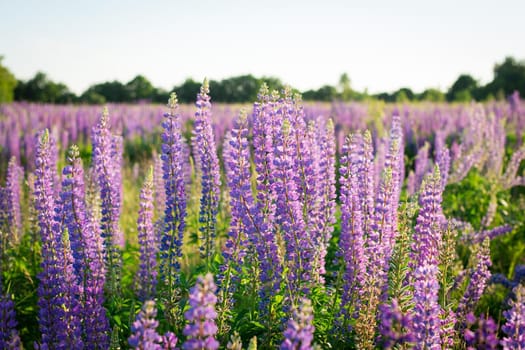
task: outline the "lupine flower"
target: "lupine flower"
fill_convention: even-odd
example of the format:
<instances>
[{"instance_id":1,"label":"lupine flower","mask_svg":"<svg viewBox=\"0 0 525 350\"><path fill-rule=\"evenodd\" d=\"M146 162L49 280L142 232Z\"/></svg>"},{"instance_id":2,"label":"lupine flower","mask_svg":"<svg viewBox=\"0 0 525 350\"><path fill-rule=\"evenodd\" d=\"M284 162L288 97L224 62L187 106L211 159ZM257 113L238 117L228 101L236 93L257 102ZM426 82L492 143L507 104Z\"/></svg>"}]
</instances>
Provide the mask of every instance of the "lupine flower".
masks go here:
<instances>
[{"instance_id":1,"label":"lupine flower","mask_svg":"<svg viewBox=\"0 0 525 350\"><path fill-rule=\"evenodd\" d=\"M247 139L248 133L246 115L242 110L241 114L224 145L224 158L230 192L231 221L227 239L223 251L224 263L220 268L219 282L220 290L219 294L220 312L218 321L219 333L222 333L227 310L232 303L232 297L242 269L242 265L247 249L247 232L253 233L253 220L250 210L254 204L251 188L250 153L249 146Z\"/></svg>"},{"instance_id":2,"label":"lupine flower","mask_svg":"<svg viewBox=\"0 0 525 350\"><path fill-rule=\"evenodd\" d=\"M295 179L296 173L294 161L296 146L294 135L288 119L284 119L280 134L276 139L274 164L275 168L275 180L272 184L272 190L277 194L276 209L276 222L280 227L285 245L285 254L284 261L288 268L287 279L287 289L289 301L293 304L295 299L299 297L299 293L307 293L310 286L312 274L311 268L313 260L313 254L312 243L305 226L299 194Z\"/></svg>"},{"instance_id":3,"label":"lupine flower","mask_svg":"<svg viewBox=\"0 0 525 350\"><path fill-rule=\"evenodd\" d=\"M314 274L314 280L320 284L324 284L325 264L325 260L335 221L335 211L336 207L335 200L336 196L335 161L335 155L336 149L333 120L329 119L326 124L325 128L320 128L321 122L320 117L316 123L310 123L308 130L309 147L312 148L313 161L318 164L313 168L316 175L316 184L310 182L309 186L315 187L318 204L312 207L317 210L307 213L307 216L314 216L311 221L310 227L314 234L313 238L319 248L315 249L314 268L316 271ZM317 131L318 126L321 131Z\"/></svg>"},{"instance_id":4,"label":"lupine flower","mask_svg":"<svg viewBox=\"0 0 525 350\"><path fill-rule=\"evenodd\" d=\"M162 337L162 349L165 350L178 350L179 348L177 347L178 339L173 332L166 332Z\"/></svg>"},{"instance_id":5,"label":"lupine flower","mask_svg":"<svg viewBox=\"0 0 525 350\"><path fill-rule=\"evenodd\" d=\"M142 309L137 316L136 320L131 327L131 335L128 340L129 345L134 349L149 350L159 350L163 349L161 345L163 338L157 333L156 329L159 323L155 318L157 314L154 301L149 300L143 303Z\"/></svg>"},{"instance_id":6,"label":"lupine flower","mask_svg":"<svg viewBox=\"0 0 525 350\"><path fill-rule=\"evenodd\" d=\"M78 147L72 145L68 154L68 165L64 168L61 199L63 205L64 229L67 228L73 257L73 265L81 293L80 297L83 334L85 335L85 347L89 349L106 348L109 343L109 325L103 305L104 299L104 288L105 276L103 242L99 229L86 215L85 192L82 163L79 157Z\"/></svg>"},{"instance_id":7,"label":"lupine flower","mask_svg":"<svg viewBox=\"0 0 525 350\"><path fill-rule=\"evenodd\" d=\"M494 321L490 316L477 318L473 313L469 313L466 317L466 323L467 327L464 331L464 339L467 346L467 350L497 350L499 342L497 336L498 327Z\"/></svg>"},{"instance_id":8,"label":"lupine flower","mask_svg":"<svg viewBox=\"0 0 525 350\"><path fill-rule=\"evenodd\" d=\"M253 122L253 133L254 163L257 176L256 178L257 200L250 211L253 222L252 231L247 233L252 245L255 249L260 265L260 273L261 287L259 293L261 301L259 307L262 315L266 315L268 311L269 299L279 291L282 266L275 235L273 231L276 210L275 201L276 195L272 188L275 170L273 149L275 124L280 122L280 117L275 113L276 107L276 98L270 99L267 87L264 83L258 96L259 102L255 103L252 116Z\"/></svg>"},{"instance_id":9,"label":"lupine flower","mask_svg":"<svg viewBox=\"0 0 525 350\"><path fill-rule=\"evenodd\" d=\"M376 313L380 302L386 300L388 285L388 271L393 247L397 237L397 209L399 201L401 183L403 176L402 143L402 131L399 117L394 115L391 132L389 149L385 159L385 164L381 181L377 192L374 211L369 227L365 244L366 268L366 278L363 284L362 293L362 300L367 300L360 309L355 328L359 347L369 347L373 346L376 324Z\"/></svg>"},{"instance_id":10,"label":"lupine flower","mask_svg":"<svg viewBox=\"0 0 525 350\"><path fill-rule=\"evenodd\" d=\"M83 346L81 336L81 320L79 316L81 309L78 299L81 290L74 273L72 256L67 235L62 235L61 225L64 214L62 201L54 201L55 196L53 190L54 170L49 133L45 130L39 137L39 143L37 148L35 192L35 203L38 214L42 246L42 272L38 275L40 282L38 288L39 322L42 335L41 347L57 349L79 348Z\"/></svg>"},{"instance_id":11,"label":"lupine flower","mask_svg":"<svg viewBox=\"0 0 525 350\"><path fill-rule=\"evenodd\" d=\"M13 301L11 299L9 296L4 294L2 283L2 278L0 274L0 349L12 350L16 350L21 349L21 344L18 332L16 329L17 324Z\"/></svg>"},{"instance_id":12,"label":"lupine flower","mask_svg":"<svg viewBox=\"0 0 525 350\"><path fill-rule=\"evenodd\" d=\"M525 349L525 285L518 285L514 290L515 300L511 300L510 303L511 308L503 312L503 314L507 321L502 327L502 331L507 335L501 342L501 344L505 350L517 349L521 350Z\"/></svg>"},{"instance_id":13,"label":"lupine flower","mask_svg":"<svg viewBox=\"0 0 525 350\"><path fill-rule=\"evenodd\" d=\"M217 331L217 327L215 321L217 314L215 310L215 306L217 299L215 295L216 287L214 283L212 274L208 273L205 277L198 277L196 284L190 291L189 302L190 308L184 315L188 323L184 328L183 333L187 338L186 342L182 345L184 350L192 350L203 349L214 350L219 348L219 344L215 337Z\"/></svg>"},{"instance_id":14,"label":"lupine flower","mask_svg":"<svg viewBox=\"0 0 525 350\"><path fill-rule=\"evenodd\" d=\"M156 262L157 247L154 227L153 222L154 209L153 202L153 168L150 168L142 189L140 195L140 199L139 203L140 207L137 224L138 230L138 238L140 249L140 263L139 270L137 274L138 292L139 299L143 301L154 298L156 293L157 275L157 260Z\"/></svg>"},{"instance_id":15,"label":"lupine flower","mask_svg":"<svg viewBox=\"0 0 525 350\"><path fill-rule=\"evenodd\" d=\"M436 266L430 265L418 266L415 272L414 279L414 304L413 326L415 338L416 349L441 349L440 328L440 320L439 316L441 311L438 302L438 298L439 284L437 280L438 270Z\"/></svg>"},{"instance_id":16,"label":"lupine flower","mask_svg":"<svg viewBox=\"0 0 525 350\"><path fill-rule=\"evenodd\" d=\"M508 233L512 231L513 227L509 225L503 225L488 230L484 230L473 234L467 235L462 236L462 239L466 242L472 244L479 244L483 242L487 238L490 240Z\"/></svg>"},{"instance_id":17,"label":"lupine flower","mask_svg":"<svg viewBox=\"0 0 525 350\"><path fill-rule=\"evenodd\" d=\"M447 147L443 147L436 155L436 164L438 165L441 177L441 190L444 191L448 181L449 174L451 161L450 152L448 148Z\"/></svg>"},{"instance_id":18,"label":"lupine flower","mask_svg":"<svg viewBox=\"0 0 525 350\"><path fill-rule=\"evenodd\" d=\"M347 318L353 316L347 312L351 302L356 309L359 303L359 299L356 293L363 287L366 268L366 264L364 250L363 209L363 198L359 196L359 189L362 184L358 181L365 177L361 174L363 171L363 159L361 156L361 152L363 145L361 135L357 134L352 134L347 139L343 147L342 151L340 171L341 181L341 230L339 247L340 251L339 254L344 267L343 290L341 302L341 311Z\"/></svg>"},{"instance_id":19,"label":"lupine flower","mask_svg":"<svg viewBox=\"0 0 525 350\"><path fill-rule=\"evenodd\" d=\"M182 146L183 142L181 132L180 116L178 112L178 104L176 94L172 93L168 104L170 111L164 115L162 139L162 153L161 157L166 198L164 222L164 232L161 239L160 252L161 264L160 268L162 281L167 285L169 294L171 295L179 277L180 264L179 260L182 256L182 249L183 235L185 226L186 208L186 195L183 168L182 164L186 158L183 157Z\"/></svg>"},{"instance_id":20,"label":"lupine flower","mask_svg":"<svg viewBox=\"0 0 525 350\"><path fill-rule=\"evenodd\" d=\"M293 310L293 316L288 321L286 330L284 332L284 340L280 347L281 350L308 350L313 349L312 343L314 331L315 329L313 325L313 309L309 299L304 298L300 300L299 307Z\"/></svg>"},{"instance_id":21,"label":"lupine flower","mask_svg":"<svg viewBox=\"0 0 525 350\"><path fill-rule=\"evenodd\" d=\"M154 184L154 205L156 214L156 218L160 221L165 211L166 199L165 183L164 179L163 168L163 161L161 157L155 151L153 156L154 162L153 180ZM161 237L163 230L159 230L159 237Z\"/></svg>"},{"instance_id":22,"label":"lupine flower","mask_svg":"<svg viewBox=\"0 0 525 350\"><path fill-rule=\"evenodd\" d=\"M470 281L465 292L460 301L456 312L458 320L458 325L459 329L463 329L465 325L465 319L467 314L473 311L477 303L481 297L490 278L491 274L489 269L491 265L490 254L490 247L488 238L486 238L476 253L476 265L470 276Z\"/></svg>"},{"instance_id":23,"label":"lupine flower","mask_svg":"<svg viewBox=\"0 0 525 350\"><path fill-rule=\"evenodd\" d=\"M207 269L210 269L215 251L215 245L216 223L219 204L220 188L220 183L219 164L211 120L211 106L209 92L209 82L205 80L197 97L197 110L195 117L193 135L193 147L196 164L201 177L202 190L201 194L199 218L200 226L200 252L206 263Z\"/></svg>"},{"instance_id":24,"label":"lupine flower","mask_svg":"<svg viewBox=\"0 0 525 350\"><path fill-rule=\"evenodd\" d=\"M411 260L411 266L414 271L418 266L429 265L437 266L439 258L439 253L442 243L442 231L444 219L441 208L442 195L441 190L441 177L439 172L439 168L436 167L433 174L427 176L423 182L419 199L420 209L417 219L412 247Z\"/></svg>"},{"instance_id":25,"label":"lupine flower","mask_svg":"<svg viewBox=\"0 0 525 350\"><path fill-rule=\"evenodd\" d=\"M124 240L122 231L120 229L119 224L121 205L121 180L120 176L121 154L117 151L122 151L119 145L119 141L111 133L109 126L109 115L106 107L103 112L97 125L93 129L92 133L93 155L93 164L100 193L102 213L101 224L101 229L106 250L107 280L108 289L112 292L117 294L120 289L120 278L122 261L120 250L123 246Z\"/></svg>"},{"instance_id":26,"label":"lupine flower","mask_svg":"<svg viewBox=\"0 0 525 350\"><path fill-rule=\"evenodd\" d=\"M425 175L426 175L428 171L432 169L429 160L429 148L430 146L428 142L424 142L426 143L419 149L415 159L415 190L417 190L421 184Z\"/></svg>"},{"instance_id":27,"label":"lupine flower","mask_svg":"<svg viewBox=\"0 0 525 350\"><path fill-rule=\"evenodd\" d=\"M380 311L380 318L379 327L380 337L379 342L383 348L388 349L394 348L395 345L400 345L412 343L416 340L412 329L413 323L413 315L409 313L404 313L399 306L397 300L393 299L389 304L383 304L379 307Z\"/></svg>"},{"instance_id":28,"label":"lupine flower","mask_svg":"<svg viewBox=\"0 0 525 350\"><path fill-rule=\"evenodd\" d=\"M22 231L22 222L20 204L20 200L21 188L20 183L23 177L23 169L17 165L15 157L12 157L8 165L5 191L7 208L7 222L9 229L9 237L8 239L11 245L15 245L19 241Z\"/></svg>"}]
</instances>

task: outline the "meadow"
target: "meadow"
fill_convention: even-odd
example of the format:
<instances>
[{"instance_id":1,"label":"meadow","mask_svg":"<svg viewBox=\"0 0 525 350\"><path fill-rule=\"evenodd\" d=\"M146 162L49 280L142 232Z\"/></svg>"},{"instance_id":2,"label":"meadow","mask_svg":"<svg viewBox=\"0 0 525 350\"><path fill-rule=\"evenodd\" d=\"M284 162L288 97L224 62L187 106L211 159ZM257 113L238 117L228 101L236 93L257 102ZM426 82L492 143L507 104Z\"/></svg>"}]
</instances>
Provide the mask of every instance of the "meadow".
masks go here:
<instances>
[{"instance_id":1,"label":"meadow","mask_svg":"<svg viewBox=\"0 0 525 350\"><path fill-rule=\"evenodd\" d=\"M179 105L175 94L164 104L112 104L101 106L13 103L0 106L0 349L36 348L41 349L375 349L525 349L525 105L516 93L507 100L481 103L427 103L387 104L376 101L353 103L306 103L289 89L270 91L264 85L253 105L212 104L213 92L205 81L193 105Z\"/></svg>"}]
</instances>

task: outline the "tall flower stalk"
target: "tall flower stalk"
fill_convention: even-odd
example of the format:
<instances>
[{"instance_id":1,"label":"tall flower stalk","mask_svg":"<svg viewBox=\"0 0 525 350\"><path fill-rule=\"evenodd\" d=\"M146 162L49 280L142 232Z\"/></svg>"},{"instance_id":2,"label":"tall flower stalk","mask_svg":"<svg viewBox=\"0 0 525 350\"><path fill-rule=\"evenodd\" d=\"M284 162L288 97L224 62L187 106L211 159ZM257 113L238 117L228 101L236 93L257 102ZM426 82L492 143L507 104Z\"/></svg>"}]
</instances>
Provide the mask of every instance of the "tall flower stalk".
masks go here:
<instances>
[{"instance_id":1,"label":"tall flower stalk","mask_svg":"<svg viewBox=\"0 0 525 350\"><path fill-rule=\"evenodd\" d=\"M74 273L73 260L68 236L62 234L62 227L64 220L63 200L55 200L54 190L55 166L51 152L51 142L49 134L47 130L40 134L36 160L35 203L38 214L38 218L42 243L42 270L38 275L40 282L38 289L39 321L40 329L42 334L41 347L60 349L79 348L83 347L81 332L81 325L79 295L81 291Z\"/></svg>"},{"instance_id":2,"label":"tall flower stalk","mask_svg":"<svg viewBox=\"0 0 525 350\"><path fill-rule=\"evenodd\" d=\"M107 280L106 284L109 291L114 295L120 293L120 285L122 262L121 249L123 248L124 240L123 234L119 226L119 221L121 212L121 193L122 189L120 168L122 155L121 141L110 133L109 114L107 108L104 108L103 112L97 124L92 133L93 153L93 164L101 200L101 214L102 214L100 226L104 240L107 276Z\"/></svg>"},{"instance_id":3,"label":"tall flower stalk","mask_svg":"<svg viewBox=\"0 0 525 350\"><path fill-rule=\"evenodd\" d=\"M230 194L231 219L228 237L223 251L224 263L220 268L221 272L219 278L219 307L218 326L219 334L223 333L228 312L231 307L235 284L239 282L244 258L247 252L247 232L253 233L253 222L250 211L254 204L253 196L251 190L250 150L248 142L247 115L242 111L231 132L231 136L227 138L224 148L225 152L224 156Z\"/></svg>"},{"instance_id":4,"label":"tall flower stalk","mask_svg":"<svg viewBox=\"0 0 525 350\"><path fill-rule=\"evenodd\" d=\"M219 348L219 344L215 337L217 330L217 326L215 322L217 315L215 308L217 298L215 294L216 288L212 276L209 272L205 277L199 276L195 285L190 292L189 301L190 309L185 313L185 317L188 323L185 327L183 332L187 339L183 346L184 350L200 349L215 350Z\"/></svg>"},{"instance_id":5,"label":"tall flower stalk","mask_svg":"<svg viewBox=\"0 0 525 350\"><path fill-rule=\"evenodd\" d=\"M153 197L153 168L151 167L147 175L141 191L139 204L140 206L137 224L138 230L138 239L140 247L140 263L139 270L137 274L138 292L139 299L143 301L154 298L156 293L157 275L157 263L156 259L157 251L157 245L153 221L154 210Z\"/></svg>"},{"instance_id":6,"label":"tall flower stalk","mask_svg":"<svg viewBox=\"0 0 525 350\"><path fill-rule=\"evenodd\" d=\"M220 192L220 183L219 164L211 120L211 105L209 93L209 85L208 80L204 80L200 92L197 96L195 119L194 122L193 139L194 155L198 171L201 177L201 184L202 188L199 214L200 248L201 256L205 261L208 272L211 268L215 251L215 243L217 216L219 204Z\"/></svg>"},{"instance_id":7,"label":"tall flower stalk","mask_svg":"<svg viewBox=\"0 0 525 350\"><path fill-rule=\"evenodd\" d=\"M73 260L73 265L81 293L79 299L81 306L82 332L86 348L91 349L104 349L109 345L109 325L103 305L104 301L104 292L105 274L103 240L99 229L88 216L85 199L84 173L78 147L74 145L69 150L67 159L68 164L63 170L63 177L61 199L63 205L64 227L67 231L69 236Z\"/></svg>"},{"instance_id":8,"label":"tall flower stalk","mask_svg":"<svg viewBox=\"0 0 525 350\"><path fill-rule=\"evenodd\" d=\"M183 167L183 162L189 160L184 157L180 115L178 111L178 103L176 94L174 92L168 101L169 112L164 114L162 140L162 152L161 156L166 202L165 201L164 230L161 238L160 251L161 265L160 263L161 280L167 288L167 296L171 297L179 281L180 265L180 260L182 257L182 248L186 216L186 197L185 182Z\"/></svg>"}]
</instances>

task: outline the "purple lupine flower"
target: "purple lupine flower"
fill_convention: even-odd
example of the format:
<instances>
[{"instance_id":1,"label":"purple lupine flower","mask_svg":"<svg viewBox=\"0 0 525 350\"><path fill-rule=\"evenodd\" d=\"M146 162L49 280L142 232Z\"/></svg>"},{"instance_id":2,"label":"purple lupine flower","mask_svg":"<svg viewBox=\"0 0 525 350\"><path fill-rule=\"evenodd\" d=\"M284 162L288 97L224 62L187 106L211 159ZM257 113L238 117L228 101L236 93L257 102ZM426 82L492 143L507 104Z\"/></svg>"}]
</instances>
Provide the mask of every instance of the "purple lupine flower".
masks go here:
<instances>
[{"instance_id":1,"label":"purple lupine flower","mask_svg":"<svg viewBox=\"0 0 525 350\"><path fill-rule=\"evenodd\" d=\"M324 265L328 247L333 231L333 226L336 220L335 216L336 206L336 174L335 165L336 147L333 120L329 119L323 132L320 138L319 171L319 193L320 197L318 225L320 234L319 247L316 251L318 255L317 259L320 260L315 264L321 268L319 275L325 273ZM319 282L323 282L322 277Z\"/></svg>"},{"instance_id":2,"label":"purple lupine flower","mask_svg":"<svg viewBox=\"0 0 525 350\"><path fill-rule=\"evenodd\" d=\"M205 277L199 276L195 286L190 290L189 301L190 309L184 313L185 318L189 323L184 328L183 333L187 338L186 342L182 345L184 350L193 350L202 349L215 350L219 348L219 342L214 338L217 332L217 328L215 321L217 314L215 310L215 306L217 299L215 295L216 287L214 283L212 274L208 273Z\"/></svg>"},{"instance_id":3,"label":"purple lupine flower","mask_svg":"<svg viewBox=\"0 0 525 350\"><path fill-rule=\"evenodd\" d=\"M163 161L161 157L155 153L153 158L154 160L154 170L153 174L154 190L154 205L156 214L156 218L160 221L165 211L166 205L166 197L165 184L163 170ZM159 238L163 231L163 230L159 230Z\"/></svg>"},{"instance_id":4,"label":"purple lupine flower","mask_svg":"<svg viewBox=\"0 0 525 350\"><path fill-rule=\"evenodd\" d=\"M390 303L380 305L379 309L380 311L380 316L379 329L380 337L379 342L384 349L391 349L398 345L409 344L415 342L415 337L412 329L413 323L413 315L410 313L404 313L399 306L397 300L393 299Z\"/></svg>"},{"instance_id":5,"label":"purple lupine flower","mask_svg":"<svg viewBox=\"0 0 525 350\"><path fill-rule=\"evenodd\" d=\"M497 336L498 327L494 321L490 316L477 318L472 312L466 315L466 323L467 327L464 331L464 339L468 350L497 350L499 342Z\"/></svg>"},{"instance_id":6,"label":"purple lupine flower","mask_svg":"<svg viewBox=\"0 0 525 350\"><path fill-rule=\"evenodd\" d=\"M321 141L317 131L320 126L316 125L315 121L310 121L307 126L304 126L304 114L301 107L294 106L298 111L293 114L295 119L303 120L296 126L291 125L295 131L296 144L300 145L296 151L296 164L297 173L296 180L298 187L300 201L302 205L303 218L309 239L317 249L313 250L312 272L312 282L320 285L324 284L325 264L325 259L328 241L326 241L324 226L327 225L322 215L322 206L323 196L321 191L323 186L323 182L329 175L321 172L320 164L321 162L321 150L320 145ZM294 100L294 105L299 102Z\"/></svg>"},{"instance_id":7,"label":"purple lupine flower","mask_svg":"<svg viewBox=\"0 0 525 350\"><path fill-rule=\"evenodd\" d=\"M138 230L138 239L140 247L140 265L137 273L138 293L139 300L143 301L154 298L156 293L157 275L157 262L156 260L157 248L155 232L153 222L154 209L153 202L153 168L151 167L147 176L140 194L140 199L139 203L140 207L137 224Z\"/></svg>"},{"instance_id":8,"label":"purple lupine flower","mask_svg":"<svg viewBox=\"0 0 525 350\"><path fill-rule=\"evenodd\" d=\"M429 174L423 182L419 199L420 210L417 218L411 251L411 261L410 265L413 271L419 266L427 265L438 266L439 253L442 243L442 231L444 219L442 215L441 204L442 199L441 186L441 178L438 167L436 167L433 174Z\"/></svg>"},{"instance_id":9,"label":"purple lupine flower","mask_svg":"<svg viewBox=\"0 0 525 350\"><path fill-rule=\"evenodd\" d=\"M232 302L232 297L242 269L242 265L247 251L247 239L246 234L253 231L253 221L250 210L255 206L251 189L250 150L247 138L248 134L246 114L242 111L224 145L224 159L230 193L231 221L227 240L223 249L224 264L220 268L219 282L220 292L220 302L218 326L220 334L222 333L226 314Z\"/></svg>"},{"instance_id":10,"label":"purple lupine flower","mask_svg":"<svg viewBox=\"0 0 525 350\"><path fill-rule=\"evenodd\" d=\"M131 327L131 335L128 339L128 344L132 347L130 348L145 350L161 350L164 348L161 346L163 339L157 332L156 329L159 323L155 318L157 314L157 312L154 301L149 300L144 302L142 309L137 316L136 320Z\"/></svg>"},{"instance_id":11,"label":"purple lupine flower","mask_svg":"<svg viewBox=\"0 0 525 350\"><path fill-rule=\"evenodd\" d=\"M489 238L486 238L481 245L480 245L476 254L476 265L470 276L470 281L465 292L460 301L456 312L458 321L458 326L460 330L464 328L466 315L474 310L477 303L481 297L490 278L491 274L489 268L491 266Z\"/></svg>"},{"instance_id":12,"label":"purple lupine flower","mask_svg":"<svg viewBox=\"0 0 525 350\"><path fill-rule=\"evenodd\" d=\"M438 270L436 266L430 265L424 265L416 268L414 279L414 305L413 326L415 338L416 349L441 349L440 328L440 320L439 316L441 311L438 301L439 284L437 280Z\"/></svg>"},{"instance_id":13,"label":"purple lupine flower","mask_svg":"<svg viewBox=\"0 0 525 350\"><path fill-rule=\"evenodd\" d=\"M315 329L313 325L313 310L310 299L302 298L298 308L294 308L292 317L288 321L286 330L284 332L284 340L280 347L280 350L309 350L313 349L312 342Z\"/></svg>"},{"instance_id":14,"label":"purple lupine flower","mask_svg":"<svg viewBox=\"0 0 525 350\"><path fill-rule=\"evenodd\" d=\"M363 223L363 228L365 233L370 232L371 221L372 221L374 214L374 203L375 189L376 187L374 182L375 178L374 169L374 159L372 137L369 130L365 130L363 134L363 144L362 155L363 157L362 170L359 174L359 181L362 185L359 188L359 196L362 200L363 214L364 214Z\"/></svg>"},{"instance_id":15,"label":"purple lupine flower","mask_svg":"<svg viewBox=\"0 0 525 350\"><path fill-rule=\"evenodd\" d=\"M10 297L4 293L2 283L2 278L0 275L0 349L12 350L16 350L21 349L21 343L18 332L16 329L17 325L16 317L14 308L14 304Z\"/></svg>"},{"instance_id":16,"label":"purple lupine flower","mask_svg":"<svg viewBox=\"0 0 525 350\"><path fill-rule=\"evenodd\" d=\"M55 176L51 145L49 134L47 128L39 137L39 143L37 147L35 193L35 205L37 210L42 244L42 270L38 276L40 283L38 287L39 322L42 335L41 347L57 349L80 348L83 346L81 336L81 324L79 296L81 289L74 273L73 260L71 253L69 239L66 234L62 235L62 224L65 214L63 200L55 201L53 186Z\"/></svg>"},{"instance_id":17,"label":"purple lupine flower","mask_svg":"<svg viewBox=\"0 0 525 350\"><path fill-rule=\"evenodd\" d=\"M356 294L364 284L364 280L366 269L364 249L363 210L363 198L359 196L359 188L362 184L358 181L364 178L363 173L363 159L361 156L363 145L361 135L357 134L351 134L347 139L342 149L340 172L341 194L341 231L339 245L340 250L339 254L344 266L343 292L341 300L341 310L346 318L353 316L348 311L351 302L355 308L359 307L358 306L360 298Z\"/></svg>"},{"instance_id":18,"label":"purple lupine flower","mask_svg":"<svg viewBox=\"0 0 525 350\"><path fill-rule=\"evenodd\" d=\"M487 238L490 240L508 233L512 231L513 227L509 225L503 225L491 229L485 230L471 234L462 236L462 239L466 242L472 244L479 244L483 242Z\"/></svg>"},{"instance_id":19,"label":"purple lupine flower","mask_svg":"<svg viewBox=\"0 0 525 350\"><path fill-rule=\"evenodd\" d=\"M185 182L182 163L188 159L183 157L182 144L181 124L176 94L173 93L170 98L168 104L170 111L164 115L162 139L162 153L161 157L166 198L165 206L164 227L164 231L161 239L160 252L161 263L160 267L161 279L168 288L168 292L171 296L179 277L180 265L179 259L182 257L182 247L186 213L186 199Z\"/></svg>"},{"instance_id":20,"label":"purple lupine flower","mask_svg":"<svg viewBox=\"0 0 525 350\"><path fill-rule=\"evenodd\" d=\"M174 333L170 332L166 332L162 337L162 349L165 350L178 350L177 343L178 343L178 339Z\"/></svg>"},{"instance_id":21,"label":"purple lupine flower","mask_svg":"<svg viewBox=\"0 0 525 350\"><path fill-rule=\"evenodd\" d=\"M390 135L389 148L386 156L382 179L379 185L375 205L374 215L371 223L367 241L367 249L369 253L369 274L377 274L377 277L382 285L380 289L384 292L388 286L387 279L387 272L389 268L389 263L392 251L397 235L397 217L397 213L404 170L403 161L403 139L400 116L394 115Z\"/></svg>"},{"instance_id":22,"label":"purple lupine flower","mask_svg":"<svg viewBox=\"0 0 525 350\"><path fill-rule=\"evenodd\" d=\"M205 79L197 98L193 135L193 148L196 165L201 177L202 190L201 194L199 218L200 226L200 249L201 255L205 260L207 269L210 269L215 251L216 217L218 212L220 191L220 182L219 165L211 121L211 106L209 92L209 84L207 79Z\"/></svg>"},{"instance_id":23,"label":"purple lupine flower","mask_svg":"<svg viewBox=\"0 0 525 350\"><path fill-rule=\"evenodd\" d=\"M9 227L9 239L10 244L15 245L20 239L22 232L22 222L20 204L20 200L21 188L20 183L23 176L23 169L17 165L16 158L12 157L8 164L5 193L8 207L7 208L7 223Z\"/></svg>"},{"instance_id":24,"label":"purple lupine flower","mask_svg":"<svg viewBox=\"0 0 525 350\"><path fill-rule=\"evenodd\" d=\"M514 290L515 300L511 300L510 303L511 308L503 312L503 314L507 321L502 327L502 330L507 336L501 340L501 344L505 350L516 349L522 350L525 349L525 285L518 285Z\"/></svg>"},{"instance_id":25,"label":"purple lupine flower","mask_svg":"<svg viewBox=\"0 0 525 350\"><path fill-rule=\"evenodd\" d=\"M276 210L275 201L276 196L272 188L275 173L274 156L274 135L275 123L280 122L280 117L275 113L276 107L276 97L270 100L267 87L264 83L258 96L259 102L254 103L253 116L253 133L254 163L257 176L256 179L257 201L250 211L250 216L253 220L253 225L249 226L253 231L247 233L259 259L261 287L259 293L261 300L259 307L262 315L266 315L268 311L269 299L279 291L282 268L281 260L279 257L276 236L273 231Z\"/></svg>"},{"instance_id":26,"label":"purple lupine flower","mask_svg":"<svg viewBox=\"0 0 525 350\"><path fill-rule=\"evenodd\" d=\"M431 168L429 160L429 150L430 146L428 142L425 142L424 146L419 149L416 156L415 161L415 190L417 190L422 182L424 177Z\"/></svg>"},{"instance_id":27,"label":"purple lupine flower","mask_svg":"<svg viewBox=\"0 0 525 350\"><path fill-rule=\"evenodd\" d=\"M450 169L451 159L450 152L448 148L444 146L444 147L440 149L441 150L437 152L436 157L436 164L438 165L441 176L441 190L444 191L448 181L448 178Z\"/></svg>"},{"instance_id":28,"label":"purple lupine flower","mask_svg":"<svg viewBox=\"0 0 525 350\"><path fill-rule=\"evenodd\" d=\"M122 260L120 250L123 246L123 234L119 226L121 203L121 182L120 175L121 155L117 151L121 151L118 140L111 134L109 122L109 116L107 108L104 108L103 112L97 125L93 129L92 133L93 155L93 160L94 170L100 193L102 214L101 223L101 231L104 238L104 242L106 253L105 255L107 268L107 285L110 292L117 293L120 291L120 280Z\"/></svg>"},{"instance_id":29,"label":"purple lupine flower","mask_svg":"<svg viewBox=\"0 0 525 350\"><path fill-rule=\"evenodd\" d=\"M288 119L283 119L281 130L276 139L274 164L275 168L274 181L271 188L277 195L275 221L280 227L285 245L285 256L284 261L288 268L287 283L288 302L292 304L303 293L308 293L312 276L311 268L313 260L313 250L312 243L306 229L297 184L295 180L296 172L294 157L297 146L295 142L294 131L291 127ZM286 113L282 107L281 112Z\"/></svg>"},{"instance_id":30,"label":"purple lupine flower","mask_svg":"<svg viewBox=\"0 0 525 350\"><path fill-rule=\"evenodd\" d=\"M77 146L73 145L68 152L68 164L63 170L63 178L61 200L63 205L64 229L68 230L73 260L73 266L80 290L81 314L85 347L89 349L107 348L109 344L109 324L104 307L104 291L105 275L103 241L99 229L95 223L86 217L87 210L85 200L84 174L82 164Z\"/></svg>"}]
</instances>

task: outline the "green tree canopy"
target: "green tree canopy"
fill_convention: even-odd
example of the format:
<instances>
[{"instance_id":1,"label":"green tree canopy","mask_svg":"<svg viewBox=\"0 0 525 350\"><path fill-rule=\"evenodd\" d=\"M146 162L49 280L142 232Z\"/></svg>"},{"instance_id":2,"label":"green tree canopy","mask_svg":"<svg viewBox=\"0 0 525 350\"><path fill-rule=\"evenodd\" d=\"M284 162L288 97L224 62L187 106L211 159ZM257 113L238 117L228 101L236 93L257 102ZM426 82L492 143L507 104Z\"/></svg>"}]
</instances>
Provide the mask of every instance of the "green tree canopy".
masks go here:
<instances>
[{"instance_id":1,"label":"green tree canopy","mask_svg":"<svg viewBox=\"0 0 525 350\"><path fill-rule=\"evenodd\" d=\"M0 103L13 101L14 97L14 91L17 84L17 81L14 75L2 64L3 56L0 56Z\"/></svg>"},{"instance_id":2,"label":"green tree canopy","mask_svg":"<svg viewBox=\"0 0 525 350\"><path fill-rule=\"evenodd\" d=\"M458 101L467 102L473 97L475 97L478 89L478 82L471 76L467 74L461 74L457 79L448 91L446 97L448 101Z\"/></svg>"}]
</instances>

